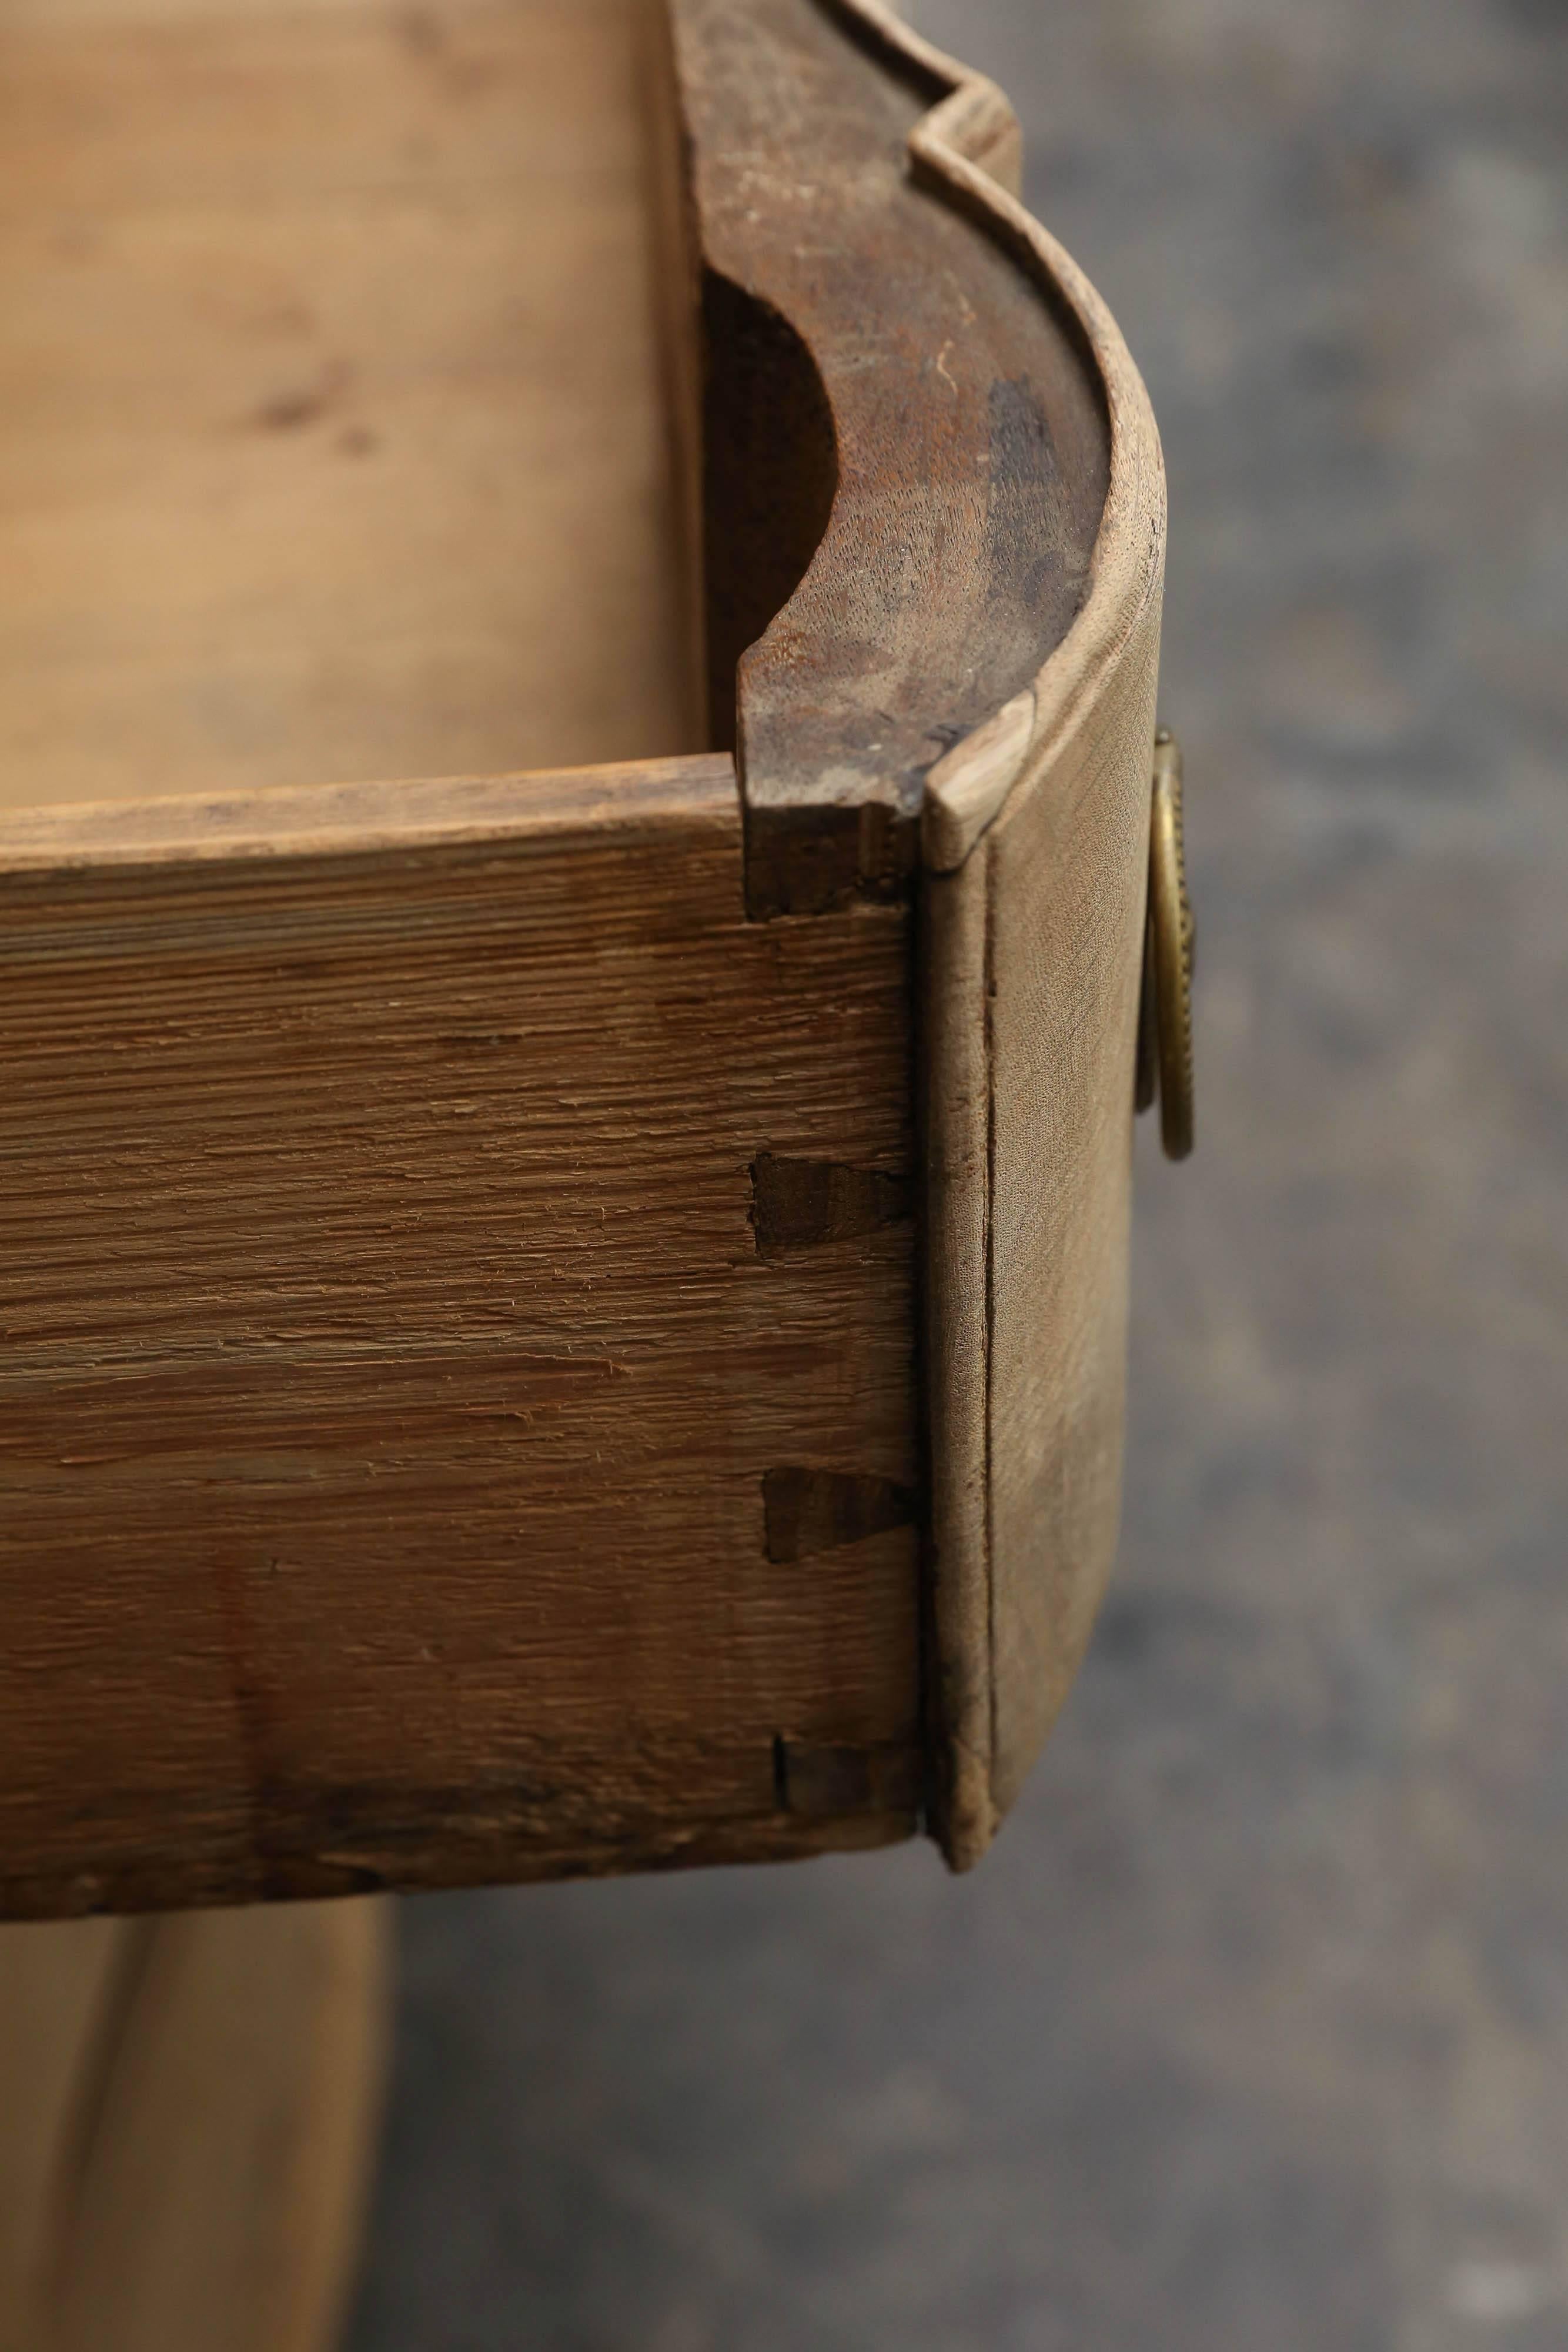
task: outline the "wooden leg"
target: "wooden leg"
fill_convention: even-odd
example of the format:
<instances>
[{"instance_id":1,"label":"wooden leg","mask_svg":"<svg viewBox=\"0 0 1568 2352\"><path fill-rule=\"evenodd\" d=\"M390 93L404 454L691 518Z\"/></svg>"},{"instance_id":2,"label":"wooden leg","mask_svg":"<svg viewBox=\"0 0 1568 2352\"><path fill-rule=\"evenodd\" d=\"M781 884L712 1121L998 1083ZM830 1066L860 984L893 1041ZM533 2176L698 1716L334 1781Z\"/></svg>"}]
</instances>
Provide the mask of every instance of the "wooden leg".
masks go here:
<instances>
[{"instance_id":1,"label":"wooden leg","mask_svg":"<svg viewBox=\"0 0 1568 2352\"><path fill-rule=\"evenodd\" d=\"M0 1929L0 2352L329 2352L351 2278L380 2103L388 1990L389 1914L382 1904L345 1902Z\"/></svg>"}]
</instances>

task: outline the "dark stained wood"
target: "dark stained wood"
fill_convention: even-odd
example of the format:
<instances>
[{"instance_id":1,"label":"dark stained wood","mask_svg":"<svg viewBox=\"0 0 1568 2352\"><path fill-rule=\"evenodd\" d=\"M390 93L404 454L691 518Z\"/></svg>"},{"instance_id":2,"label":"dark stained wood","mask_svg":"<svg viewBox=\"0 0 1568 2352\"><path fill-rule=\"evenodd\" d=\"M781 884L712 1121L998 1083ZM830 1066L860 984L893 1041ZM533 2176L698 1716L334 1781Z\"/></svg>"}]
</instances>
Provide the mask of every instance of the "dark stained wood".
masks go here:
<instances>
[{"instance_id":1,"label":"dark stained wood","mask_svg":"<svg viewBox=\"0 0 1568 2352\"><path fill-rule=\"evenodd\" d=\"M799 587L739 663L736 741L747 814L748 903L756 915L819 909L857 894L897 898L910 887L925 775L940 757L1032 680L1082 605L1108 480L1109 433L1099 380L1073 316L988 224L921 180L908 146L911 129L955 87L956 77L913 62L849 10L801 0L671 0L688 134L694 213L706 278L706 462L710 694L722 704L728 670L805 557L832 490L831 520Z\"/></svg>"}]
</instances>

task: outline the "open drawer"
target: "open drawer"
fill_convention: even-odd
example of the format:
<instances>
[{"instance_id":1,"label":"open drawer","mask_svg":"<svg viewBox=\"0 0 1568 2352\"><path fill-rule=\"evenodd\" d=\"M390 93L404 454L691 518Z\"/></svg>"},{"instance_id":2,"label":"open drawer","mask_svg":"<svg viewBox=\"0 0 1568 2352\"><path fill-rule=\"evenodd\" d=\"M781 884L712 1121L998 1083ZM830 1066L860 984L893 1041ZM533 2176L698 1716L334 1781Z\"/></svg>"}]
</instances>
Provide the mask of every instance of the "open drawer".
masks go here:
<instances>
[{"instance_id":1,"label":"open drawer","mask_svg":"<svg viewBox=\"0 0 1568 2352\"><path fill-rule=\"evenodd\" d=\"M1159 448L1142 386L1098 298L1017 202L1018 135L1004 100L863 0L436 0L434 4L21 0L0 36L0 1916L37 1916L803 1854L932 1831L960 1865L984 1849L1076 1667L1113 1546L1120 1450L1129 1166L1164 522Z\"/></svg>"}]
</instances>

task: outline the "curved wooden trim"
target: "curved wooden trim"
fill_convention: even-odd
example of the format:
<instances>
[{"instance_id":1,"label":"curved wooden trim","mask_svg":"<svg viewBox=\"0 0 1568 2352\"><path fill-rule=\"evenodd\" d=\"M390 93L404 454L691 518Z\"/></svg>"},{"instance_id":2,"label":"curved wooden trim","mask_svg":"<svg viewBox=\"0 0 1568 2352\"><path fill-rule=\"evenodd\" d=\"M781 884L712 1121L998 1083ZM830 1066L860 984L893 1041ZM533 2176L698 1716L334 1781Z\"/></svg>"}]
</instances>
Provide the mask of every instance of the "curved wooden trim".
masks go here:
<instances>
[{"instance_id":1,"label":"curved wooden trim","mask_svg":"<svg viewBox=\"0 0 1568 2352\"><path fill-rule=\"evenodd\" d=\"M704 259L789 318L819 366L837 437L838 487L826 532L799 587L738 667L737 756L747 810L748 906L755 916L810 911L852 895L900 896L923 867L920 978L926 1191L926 1392L931 1482L936 1828L951 1861L963 1867L983 1851L1051 1724L1081 1655L1115 1544L1123 1402L1132 1066L1166 516L1161 450L1146 394L1112 318L1079 268L1019 201L1019 126L1002 93L910 31L878 0L758 0L743 18L722 0L674 0ZM872 141L846 170L833 89L886 131L893 91L907 110L898 172ZM812 172L826 155L838 163L837 215L824 237Z\"/></svg>"},{"instance_id":2,"label":"curved wooden trim","mask_svg":"<svg viewBox=\"0 0 1568 2352\"><path fill-rule=\"evenodd\" d=\"M873 10L809 0L671 0L693 221L705 289L726 288L727 337L708 336L702 436L707 505L708 625L723 663L737 659L736 747L746 812L748 908L756 917L817 911L855 897L907 898L919 861L920 817L932 769L1032 680L1085 605L1109 478L1111 423L1081 315L989 199L1003 192L952 142L1016 176L1018 129L1003 99ZM834 474L826 528L800 580L762 632L737 631L714 566L756 578L802 513L821 514L822 474ZM737 301L787 326L815 367L736 368ZM768 495L738 512L732 483L763 460Z\"/></svg>"},{"instance_id":3,"label":"curved wooden trim","mask_svg":"<svg viewBox=\"0 0 1568 2352\"><path fill-rule=\"evenodd\" d=\"M984 1851L1054 1719L1082 1657L1114 1550L1121 1469L1132 1065L1166 512L1159 437L1145 388L1110 312L1071 258L1020 204L1011 180L1009 108L991 84L942 57L872 0L837 0L893 49L950 83L948 93L911 135L911 157L1010 251L1037 287L1071 306L1102 386L1110 432L1109 478L1085 606L1027 687L946 756L928 777L922 831L926 887L927 1374L932 1460L937 1724L942 1748L937 1826L950 1861L966 1867Z\"/></svg>"}]
</instances>

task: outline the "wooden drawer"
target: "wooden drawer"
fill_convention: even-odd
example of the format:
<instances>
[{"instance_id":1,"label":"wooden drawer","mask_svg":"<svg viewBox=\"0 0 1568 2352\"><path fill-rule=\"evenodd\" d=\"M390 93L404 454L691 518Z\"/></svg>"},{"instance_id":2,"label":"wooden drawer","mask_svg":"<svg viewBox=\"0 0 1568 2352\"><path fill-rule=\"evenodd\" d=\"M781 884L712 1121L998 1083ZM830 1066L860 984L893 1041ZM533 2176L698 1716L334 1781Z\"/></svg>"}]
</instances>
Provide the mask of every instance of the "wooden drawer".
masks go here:
<instances>
[{"instance_id":1,"label":"wooden drawer","mask_svg":"<svg viewBox=\"0 0 1568 2352\"><path fill-rule=\"evenodd\" d=\"M472 0L270 9L259 0L23 0L0 37L0 1916L46 1916L796 1855L933 1832L959 1865L984 1850L1074 1672L1113 1546L1120 1445L1129 1155L1164 522L1159 448L1141 383L1093 290L1017 202L1018 136L1005 101L864 0Z\"/></svg>"}]
</instances>

